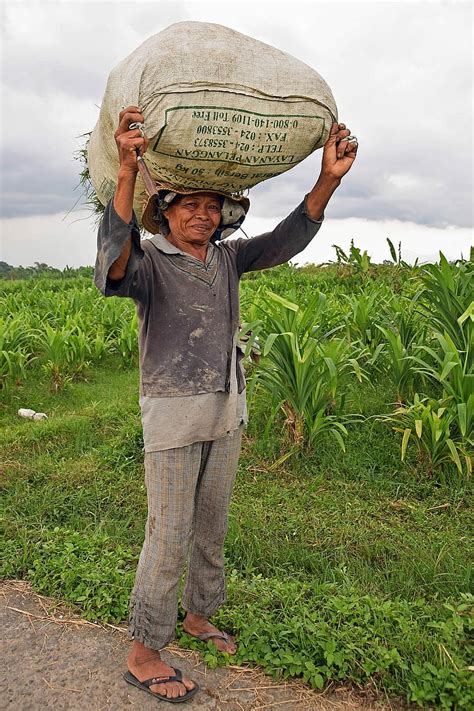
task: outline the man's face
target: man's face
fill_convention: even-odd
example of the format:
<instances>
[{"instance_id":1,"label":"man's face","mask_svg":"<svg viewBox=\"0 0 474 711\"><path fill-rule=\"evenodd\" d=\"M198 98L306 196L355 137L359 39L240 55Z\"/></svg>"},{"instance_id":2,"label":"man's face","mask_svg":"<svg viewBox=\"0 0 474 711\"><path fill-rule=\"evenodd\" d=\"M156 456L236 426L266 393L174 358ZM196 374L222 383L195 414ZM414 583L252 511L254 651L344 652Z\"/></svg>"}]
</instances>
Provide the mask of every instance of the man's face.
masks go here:
<instances>
[{"instance_id":1,"label":"man's face","mask_svg":"<svg viewBox=\"0 0 474 711\"><path fill-rule=\"evenodd\" d=\"M178 196L164 213L169 225L171 237L181 242L196 244L207 244L219 225L221 218L221 204L217 194L209 192Z\"/></svg>"}]
</instances>

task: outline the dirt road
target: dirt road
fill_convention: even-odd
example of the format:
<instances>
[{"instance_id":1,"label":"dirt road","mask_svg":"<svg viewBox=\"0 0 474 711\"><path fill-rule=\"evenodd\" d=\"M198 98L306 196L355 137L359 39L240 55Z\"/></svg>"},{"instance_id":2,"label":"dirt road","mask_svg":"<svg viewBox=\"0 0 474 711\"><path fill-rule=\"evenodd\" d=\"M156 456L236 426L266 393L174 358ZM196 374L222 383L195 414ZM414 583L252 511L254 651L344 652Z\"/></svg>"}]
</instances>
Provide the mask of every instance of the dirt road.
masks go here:
<instances>
[{"instance_id":1,"label":"dirt road","mask_svg":"<svg viewBox=\"0 0 474 711\"><path fill-rule=\"evenodd\" d=\"M128 644L124 629L91 624L80 619L61 603L36 595L25 582L2 582L0 602L2 637L2 669L0 673L2 706L9 711L70 710L86 711L117 710L136 708L143 711L172 708L141 691L126 684L121 675L124 670ZM164 655L167 661L180 668L199 683L201 691L181 708L187 711L203 710L222 711L300 711L309 710L354 711L358 709L382 710L392 708L387 704L379 703L345 689L318 694L299 683L279 684L259 671L233 667L214 670L207 670L196 653L169 646Z\"/></svg>"}]
</instances>

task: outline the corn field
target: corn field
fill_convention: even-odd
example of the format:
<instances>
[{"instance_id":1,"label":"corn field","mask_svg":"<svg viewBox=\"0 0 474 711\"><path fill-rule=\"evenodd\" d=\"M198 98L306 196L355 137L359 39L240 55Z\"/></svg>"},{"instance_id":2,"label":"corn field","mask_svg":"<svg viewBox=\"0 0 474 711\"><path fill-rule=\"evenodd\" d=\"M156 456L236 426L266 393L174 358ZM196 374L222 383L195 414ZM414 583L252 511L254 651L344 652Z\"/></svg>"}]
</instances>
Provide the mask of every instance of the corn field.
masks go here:
<instances>
[{"instance_id":1,"label":"corn field","mask_svg":"<svg viewBox=\"0 0 474 711\"><path fill-rule=\"evenodd\" d=\"M399 439L401 460L414 455L432 471L451 467L464 477L471 477L474 437L474 287L473 259L449 263L442 254L437 264L408 266L389 243L393 264L375 265L353 245L348 255L336 246L337 263L320 267L310 266L298 269L287 265L265 272L246 275L241 284L242 318L241 343L246 355L250 408L257 397L267 397L269 410L268 429L281 422L289 445L279 461L316 446L323 436L331 436L343 451L353 421L373 418L385 423ZM14 280L0 279L0 387L4 394L27 389L29 378L42 379L57 393L104 362L114 363L113 367L130 368L137 366L137 321L133 302L126 299L104 299L93 286L91 277L66 275ZM357 388L385 388L386 411L367 414L357 400Z\"/></svg>"}]
</instances>

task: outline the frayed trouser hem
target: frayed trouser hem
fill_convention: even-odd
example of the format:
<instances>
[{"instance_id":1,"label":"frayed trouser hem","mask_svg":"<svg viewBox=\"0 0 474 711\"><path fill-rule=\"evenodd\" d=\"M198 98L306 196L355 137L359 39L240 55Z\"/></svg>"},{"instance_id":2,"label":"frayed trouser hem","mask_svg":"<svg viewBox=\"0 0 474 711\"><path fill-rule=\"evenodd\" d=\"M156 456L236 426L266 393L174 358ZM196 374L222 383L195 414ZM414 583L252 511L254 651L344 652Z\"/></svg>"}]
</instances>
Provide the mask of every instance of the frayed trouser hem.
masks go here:
<instances>
[{"instance_id":1,"label":"frayed trouser hem","mask_svg":"<svg viewBox=\"0 0 474 711\"><path fill-rule=\"evenodd\" d=\"M133 625L130 625L128 629L129 640L137 641L144 645L147 649L152 649L156 651L160 651L170 644L173 640L175 635L174 634L166 638L162 637L163 638L155 637L145 630L141 630Z\"/></svg>"},{"instance_id":2,"label":"frayed trouser hem","mask_svg":"<svg viewBox=\"0 0 474 711\"><path fill-rule=\"evenodd\" d=\"M172 625L160 625L160 620L152 611L149 606L132 597L130 605L128 632L130 638L141 643L146 647L155 650L160 650L167 646L175 637L175 620Z\"/></svg>"},{"instance_id":3,"label":"frayed trouser hem","mask_svg":"<svg viewBox=\"0 0 474 711\"><path fill-rule=\"evenodd\" d=\"M218 594L211 602L206 605L196 603L185 596L182 601L182 608L187 612L204 617L207 619L211 617L226 601L226 595L225 590L220 590Z\"/></svg>"}]
</instances>

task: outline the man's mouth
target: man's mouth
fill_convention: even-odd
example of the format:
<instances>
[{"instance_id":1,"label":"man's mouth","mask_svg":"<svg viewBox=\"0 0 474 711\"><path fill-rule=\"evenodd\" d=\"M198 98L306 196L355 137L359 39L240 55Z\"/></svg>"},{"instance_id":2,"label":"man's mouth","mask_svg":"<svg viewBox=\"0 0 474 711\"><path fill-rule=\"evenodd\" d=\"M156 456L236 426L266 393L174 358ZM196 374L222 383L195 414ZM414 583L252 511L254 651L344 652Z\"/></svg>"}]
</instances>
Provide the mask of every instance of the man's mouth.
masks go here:
<instances>
[{"instance_id":1,"label":"man's mouth","mask_svg":"<svg viewBox=\"0 0 474 711\"><path fill-rule=\"evenodd\" d=\"M210 225L196 224L195 224L191 226L192 228L201 232L207 232L211 229Z\"/></svg>"}]
</instances>

